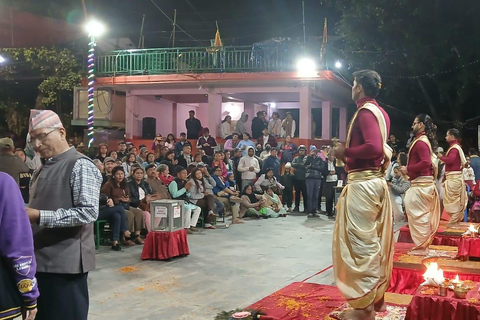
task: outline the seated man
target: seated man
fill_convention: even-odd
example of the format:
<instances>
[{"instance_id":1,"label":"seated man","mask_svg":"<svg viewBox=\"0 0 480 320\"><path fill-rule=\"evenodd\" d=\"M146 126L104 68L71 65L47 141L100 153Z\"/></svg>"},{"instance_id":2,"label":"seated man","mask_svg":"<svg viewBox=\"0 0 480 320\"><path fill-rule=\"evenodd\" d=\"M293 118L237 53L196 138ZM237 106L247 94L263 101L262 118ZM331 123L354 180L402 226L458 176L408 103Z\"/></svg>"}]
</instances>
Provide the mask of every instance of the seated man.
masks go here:
<instances>
[{"instance_id":1,"label":"seated man","mask_svg":"<svg viewBox=\"0 0 480 320\"><path fill-rule=\"evenodd\" d=\"M213 178L216 182L216 186L212 190L214 194L216 199L222 203L225 207L225 213L227 216L230 212L232 215L232 224L245 223L239 217L239 203L232 202L231 196L238 197L240 192L234 191L226 187L225 183L226 183L225 179L222 175L222 169L219 167L214 167L213 174L214 172Z\"/></svg>"}]
</instances>

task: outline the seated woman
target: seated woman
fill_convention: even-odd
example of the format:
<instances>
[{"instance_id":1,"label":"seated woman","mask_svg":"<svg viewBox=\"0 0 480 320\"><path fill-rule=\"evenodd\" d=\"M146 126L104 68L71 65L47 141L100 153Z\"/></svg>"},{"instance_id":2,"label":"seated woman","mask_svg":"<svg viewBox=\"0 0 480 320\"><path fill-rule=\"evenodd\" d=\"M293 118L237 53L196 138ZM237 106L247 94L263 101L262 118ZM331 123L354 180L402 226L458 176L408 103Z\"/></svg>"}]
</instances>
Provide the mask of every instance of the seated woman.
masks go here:
<instances>
[{"instance_id":1,"label":"seated woman","mask_svg":"<svg viewBox=\"0 0 480 320\"><path fill-rule=\"evenodd\" d=\"M130 181L128 182L130 198L130 207L141 209L143 213L144 222L146 227L149 232L151 231L151 223L150 202L158 199L157 193L154 193L150 186L144 179L145 173L143 168L137 168L133 169ZM155 227L160 223L160 219L155 219Z\"/></svg>"},{"instance_id":2,"label":"seated woman","mask_svg":"<svg viewBox=\"0 0 480 320\"><path fill-rule=\"evenodd\" d=\"M182 200L184 201L184 219L183 223L186 233L190 234L197 231L196 226L201 212L201 208L197 206L190 201L188 197L188 191L193 185L192 181L187 182L187 170L180 166L176 166L176 178L169 184L168 188L169 192L173 199Z\"/></svg>"},{"instance_id":3,"label":"seated woman","mask_svg":"<svg viewBox=\"0 0 480 320\"><path fill-rule=\"evenodd\" d=\"M123 167L117 166L112 171L112 176L108 182L102 187L101 192L113 201L114 205L121 205L125 210L128 230L135 233L132 236L132 240L137 244L143 244L144 242L139 235L144 224L143 213L140 209L134 208L129 205L130 201L129 190Z\"/></svg>"},{"instance_id":4,"label":"seated woman","mask_svg":"<svg viewBox=\"0 0 480 320\"><path fill-rule=\"evenodd\" d=\"M131 171L132 165L136 164L137 162L137 158L135 154L133 153L129 153L126 157L126 159L124 163L123 164L123 171L127 177L128 177Z\"/></svg>"},{"instance_id":5,"label":"seated woman","mask_svg":"<svg viewBox=\"0 0 480 320\"><path fill-rule=\"evenodd\" d=\"M284 208L280 199L273 191L274 190L270 187L269 186L266 190L265 194L263 196L265 200L265 207L273 210L275 214L271 215L272 218L281 217L285 217L287 216L287 212L285 208Z\"/></svg>"},{"instance_id":6,"label":"seated woman","mask_svg":"<svg viewBox=\"0 0 480 320\"><path fill-rule=\"evenodd\" d=\"M188 196L190 201L201 208L204 214L205 228L210 229L215 229L214 223L216 222L216 215L213 210L214 209L215 199L213 195L208 193L204 184L203 174L200 168L195 168L191 174L191 178L189 181L193 182L190 187Z\"/></svg>"},{"instance_id":7,"label":"seated woman","mask_svg":"<svg viewBox=\"0 0 480 320\"><path fill-rule=\"evenodd\" d=\"M255 183L255 190L260 193L262 193L268 188L272 188L273 191L277 194L281 194L281 193L284 188L284 187L275 177L273 168L266 168L266 173L261 175L257 180Z\"/></svg>"},{"instance_id":8,"label":"seated woman","mask_svg":"<svg viewBox=\"0 0 480 320\"><path fill-rule=\"evenodd\" d=\"M170 174L169 167L165 164L160 164L157 169L158 174L158 178L161 180L164 185L168 187L168 186L174 179L175 178L171 175Z\"/></svg>"},{"instance_id":9,"label":"seated woman","mask_svg":"<svg viewBox=\"0 0 480 320\"><path fill-rule=\"evenodd\" d=\"M167 147L171 150L174 150L176 141L175 140L174 135L171 133L169 133L166 138L165 145Z\"/></svg>"},{"instance_id":10,"label":"seated woman","mask_svg":"<svg viewBox=\"0 0 480 320\"><path fill-rule=\"evenodd\" d=\"M123 206L119 204L115 205L112 199L107 197L105 194L100 194L100 199L98 220L107 220L111 226L112 232L112 244L111 249L115 251L120 251L121 249L119 243L120 235L123 245L134 245L134 242L130 240L125 240L132 234L128 231L127 226L126 214Z\"/></svg>"},{"instance_id":11,"label":"seated woman","mask_svg":"<svg viewBox=\"0 0 480 320\"><path fill-rule=\"evenodd\" d=\"M239 204L231 201L233 200L232 196L238 200L239 192L237 191L233 191L227 188L225 184L226 182L222 175L222 171L220 167L214 167L213 178L216 184L212 191L217 199L224 205L225 211L225 215L228 216L230 212L232 215L232 224L237 224L244 223L243 220L239 219Z\"/></svg>"},{"instance_id":12,"label":"seated woman","mask_svg":"<svg viewBox=\"0 0 480 320\"><path fill-rule=\"evenodd\" d=\"M227 175L227 171L225 163L224 164L223 159L222 152L218 151L214 153L214 159L212 162L211 166L212 168L219 167L221 170L222 175L225 179Z\"/></svg>"},{"instance_id":13,"label":"seated woman","mask_svg":"<svg viewBox=\"0 0 480 320\"><path fill-rule=\"evenodd\" d=\"M147 165L152 164L158 165L157 164L155 160L155 155L153 153L149 152L146 157L146 161L144 162L143 162L142 166L144 169Z\"/></svg>"},{"instance_id":14,"label":"seated woman","mask_svg":"<svg viewBox=\"0 0 480 320\"><path fill-rule=\"evenodd\" d=\"M170 150L166 153L166 154L165 158L160 162L160 164L164 164L168 166L170 172L174 172L175 171L175 167L178 163L178 162L175 158L175 156L174 151Z\"/></svg>"},{"instance_id":15,"label":"seated woman","mask_svg":"<svg viewBox=\"0 0 480 320\"><path fill-rule=\"evenodd\" d=\"M234 170L234 163L232 159L231 158L232 152L227 150L223 154L223 162L224 162L226 166L227 174L229 173L227 172L233 172Z\"/></svg>"},{"instance_id":16,"label":"seated woman","mask_svg":"<svg viewBox=\"0 0 480 320\"><path fill-rule=\"evenodd\" d=\"M240 206L240 210L239 217L242 218L245 216L247 217L260 218L269 218L272 214L275 215L275 212L271 209L265 207L265 199L260 195L254 194L252 185L247 185L242 193Z\"/></svg>"}]
</instances>

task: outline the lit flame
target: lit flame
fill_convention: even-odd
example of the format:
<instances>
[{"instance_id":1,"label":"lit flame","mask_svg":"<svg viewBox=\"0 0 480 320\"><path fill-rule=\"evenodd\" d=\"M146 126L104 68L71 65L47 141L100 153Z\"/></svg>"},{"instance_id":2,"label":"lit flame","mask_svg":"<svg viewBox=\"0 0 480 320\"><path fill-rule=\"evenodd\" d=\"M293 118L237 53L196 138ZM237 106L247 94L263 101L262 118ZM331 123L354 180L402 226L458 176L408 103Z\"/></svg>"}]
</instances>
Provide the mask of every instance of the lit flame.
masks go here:
<instances>
[{"instance_id":1,"label":"lit flame","mask_svg":"<svg viewBox=\"0 0 480 320\"><path fill-rule=\"evenodd\" d=\"M458 284L459 282L460 284L460 280L458 275L458 273L452 281L452 283Z\"/></svg>"},{"instance_id":2,"label":"lit flame","mask_svg":"<svg viewBox=\"0 0 480 320\"><path fill-rule=\"evenodd\" d=\"M431 279L438 284L443 283L445 279L444 280L443 270L438 268L438 263L434 262L428 265L426 272L423 274L424 280L426 280Z\"/></svg>"}]
</instances>

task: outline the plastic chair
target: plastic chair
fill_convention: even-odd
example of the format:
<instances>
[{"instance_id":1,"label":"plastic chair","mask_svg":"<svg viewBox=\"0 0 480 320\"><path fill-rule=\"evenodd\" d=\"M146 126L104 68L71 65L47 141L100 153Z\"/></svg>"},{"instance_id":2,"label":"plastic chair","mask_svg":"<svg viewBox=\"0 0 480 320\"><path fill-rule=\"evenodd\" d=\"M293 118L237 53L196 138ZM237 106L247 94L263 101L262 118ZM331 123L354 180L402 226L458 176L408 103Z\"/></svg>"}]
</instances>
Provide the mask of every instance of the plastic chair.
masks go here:
<instances>
[{"instance_id":1,"label":"plastic chair","mask_svg":"<svg viewBox=\"0 0 480 320\"><path fill-rule=\"evenodd\" d=\"M94 224L95 226L95 246L96 250L98 250L101 240L102 238L103 240L103 228L101 228L101 225L105 226L104 225L109 221L105 220L96 220Z\"/></svg>"}]
</instances>

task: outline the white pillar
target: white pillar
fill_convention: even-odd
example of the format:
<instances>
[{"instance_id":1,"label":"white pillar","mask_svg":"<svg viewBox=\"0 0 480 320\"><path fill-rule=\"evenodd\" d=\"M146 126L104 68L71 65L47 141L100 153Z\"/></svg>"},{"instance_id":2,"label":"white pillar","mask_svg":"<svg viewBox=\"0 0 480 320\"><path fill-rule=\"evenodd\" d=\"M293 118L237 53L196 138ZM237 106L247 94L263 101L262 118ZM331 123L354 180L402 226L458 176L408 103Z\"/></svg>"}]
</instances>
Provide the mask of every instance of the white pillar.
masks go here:
<instances>
[{"instance_id":1,"label":"white pillar","mask_svg":"<svg viewBox=\"0 0 480 320\"><path fill-rule=\"evenodd\" d=\"M299 138L304 139L311 139L311 124L312 114L311 109L312 99L310 90L311 89L307 86L300 89L299 94L300 92L300 103L299 118L301 118L296 121L299 121Z\"/></svg>"},{"instance_id":2,"label":"white pillar","mask_svg":"<svg viewBox=\"0 0 480 320\"><path fill-rule=\"evenodd\" d=\"M139 130L138 120L135 115L138 115L138 97L134 95L127 91L126 100L126 106L125 110L126 114L125 119L125 133L127 139L133 139L134 135L137 136L141 134Z\"/></svg>"},{"instance_id":3,"label":"white pillar","mask_svg":"<svg viewBox=\"0 0 480 320\"><path fill-rule=\"evenodd\" d=\"M322 101L322 140L330 140L331 138L331 133L332 115L332 111L331 102L329 101Z\"/></svg>"},{"instance_id":4,"label":"white pillar","mask_svg":"<svg viewBox=\"0 0 480 320\"><path fill-rule=\"evenodd\" d=\"M208 93L208 113L209 117L208 122L208 127L210 131L210 135L216 138L220 133L218 129L221 121L222 111L222 95L212 94Z\"/></svg>"}]
</instances>

